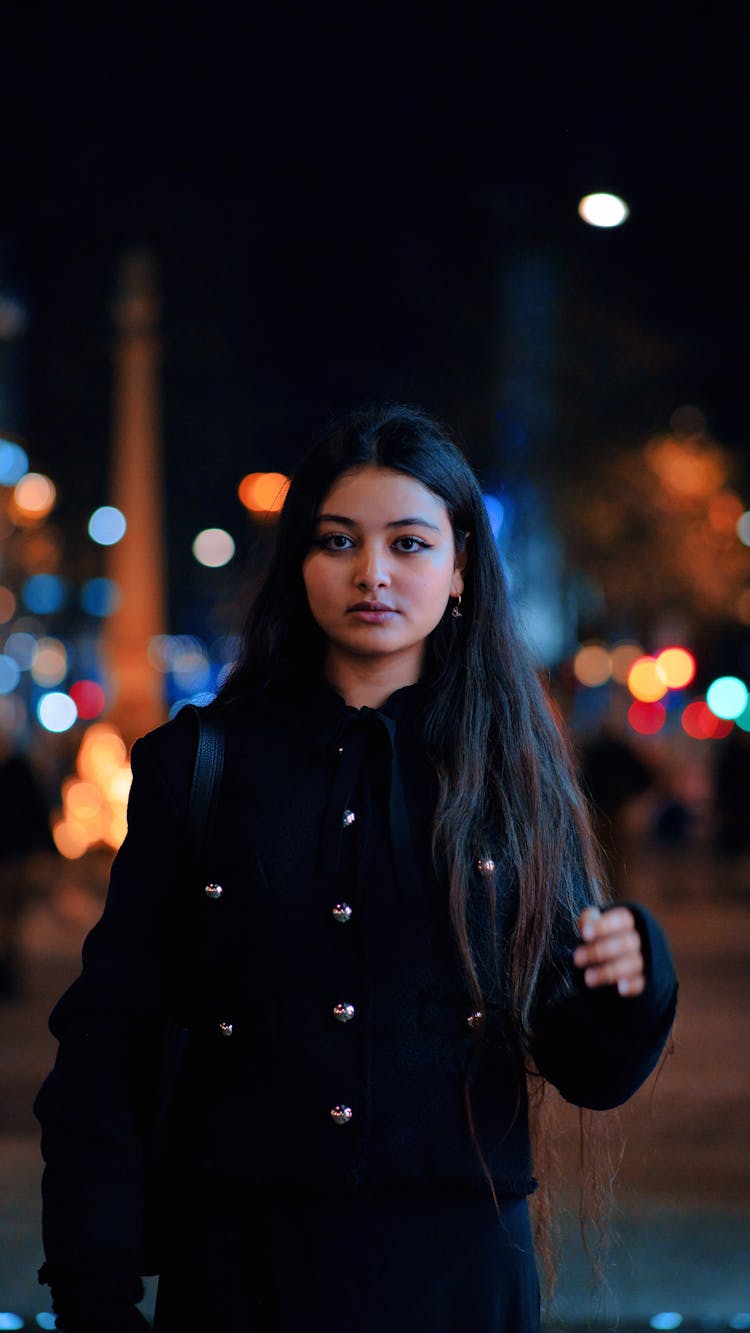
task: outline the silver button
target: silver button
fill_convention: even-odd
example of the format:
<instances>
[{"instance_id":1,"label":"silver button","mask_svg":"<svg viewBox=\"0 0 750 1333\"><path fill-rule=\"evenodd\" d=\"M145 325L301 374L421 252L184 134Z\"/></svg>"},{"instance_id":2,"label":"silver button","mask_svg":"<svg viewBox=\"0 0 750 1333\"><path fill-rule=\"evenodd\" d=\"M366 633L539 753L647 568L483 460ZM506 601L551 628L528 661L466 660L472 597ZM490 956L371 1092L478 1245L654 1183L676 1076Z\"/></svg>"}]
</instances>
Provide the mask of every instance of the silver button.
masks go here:
<instances>
[{"instance_id":1,"label":"silver button","mask_svg":"<svg viewBox=\"0 0 750 1333\"><path fill-rule=\"evenodd\" d=\"M342 1023L346 1023L352 1020L355 1015L355 1007L352 1003L337 1003L333 1008L333 1015L336 1020Z\"/></svg>"},{"instance_id":2,"label":"silver button","mask_svg":"<svg viewBox=\"0 0 750 1333\"><path fill-rule=\"evenodd\" d=\"M476 1011L469 1015L468 1014L466 1021L469 1027L473 1029L480 1027L484 1020L484 1015L482 1011Z\"/></svg>"},{"instance_id":3,"label":"silver button","mask_svg":"<svg viewBox=\"0 0 750 1333\"><path fill-rule=\"evenodd\" d=\"M351 826L355 822L356 816L354 812L350 809L345 809L343 816L343 825L345 828Z\"/></svg>"},{"instance_id":4,"label":"silver button","mask_svg":"<svg viewBox=\"0 0 750 1333\"><path fill-rule=\"evenodd\" d=\"M352 915L352 909L350 905L346 903L337 903L332 910L332 914L335 921L340 924L344 924L348 923Z\"/></svg>"},{"instance_id":5,"label":"silver button","mask_svg":"<svg viewBox=\"0 0 750 1333\"><path fill-rule=\"evenodd\" d=\"M493 873L495 869L495 863L493 859L489 858L479 858L477 862L477 868L481 874L489 875Z\"/></svg>"},{"instance_id":6,"label":"silver button","mask_svg":"<svg viewBox=\"0 0 750 1333\"><path fill-rule=\"evenodd\" d=\"M222 1035L226 1037L231 1037L233 1033L233 1025L231 1022L223 1021L219 1023L219 1030Z\"/></svg>"},{"instance_id":7,"label":"silver button","mask_svg":"<svg viewBox=\"0 0 750 1333\"><path fill-rule=\"evenodd\" d=\"M351 1121L353 1114L351 1107L343 1105L335 1105L331 1110L330 1114L335 1124L340 1125L345 1125Z\"/></svg>"},{"instance_id":8,"label":"silver button","mask_svg":"<svg viewBox=\"0 0 750 1333\"><path fill-rule=\"evenodd\" d=\"M207 897L212 900L218 900L223 894L223 889L221 885L217 883L209 883L204 887L204 892Z\"/></svg>"}]
</instances>

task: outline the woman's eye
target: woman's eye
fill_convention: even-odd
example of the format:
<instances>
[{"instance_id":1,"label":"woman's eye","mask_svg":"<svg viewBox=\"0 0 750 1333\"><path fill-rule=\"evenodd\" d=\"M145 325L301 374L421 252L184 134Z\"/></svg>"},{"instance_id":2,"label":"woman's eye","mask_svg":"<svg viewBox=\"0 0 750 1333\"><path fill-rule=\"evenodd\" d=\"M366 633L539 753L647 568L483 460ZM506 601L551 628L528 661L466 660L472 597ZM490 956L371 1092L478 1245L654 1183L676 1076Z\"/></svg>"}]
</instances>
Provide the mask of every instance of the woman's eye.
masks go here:
<instances>
[{"instance_id":1,"label":"woman's eye","mask_svg":"<svg viewBox=\"0 0 750 1333\"><path fill-rule=\"evenodd\" d=\"M413 536L404 536L397 539L394 544L398 550L406 553L410 553L422 549L428 549L428 544L420 538Z\"/></svg>"},{"instance_id":2,"label":"woman's eye","mask_svg":"<svg viewBox=\"0 0 750 1333\"><path fill-rule=\"evenodd\" d=\"M352 543L351 537L343 533L328 533L323 535L318 539L318 543L323 549L330 550L347 550Z\"/></svg>"}]
</instances>

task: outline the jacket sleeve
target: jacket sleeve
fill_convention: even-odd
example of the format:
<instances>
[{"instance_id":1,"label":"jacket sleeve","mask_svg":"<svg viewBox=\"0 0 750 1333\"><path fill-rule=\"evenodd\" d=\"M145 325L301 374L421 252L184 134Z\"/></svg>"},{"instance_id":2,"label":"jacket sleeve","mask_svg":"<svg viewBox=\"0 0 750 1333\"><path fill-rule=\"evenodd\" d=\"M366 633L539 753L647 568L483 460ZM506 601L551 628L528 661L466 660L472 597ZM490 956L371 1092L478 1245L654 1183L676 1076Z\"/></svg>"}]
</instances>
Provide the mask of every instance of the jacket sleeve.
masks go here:
<instances>
[{"instance_id":1,"label":"jacket sleeve","mask_svg":"<svg viewBox=\"0 0 750 1333\"><path fill-rule=\"evenodd\" d=\"M636 1092L657 1065L673 1024L677 997L677 981L667 940L659 924L645 907L631 903L623 903L633 914L644 954L646 989L637 997L620 996L615 986L588 988L571 958L579 941L570 931L557 960L555 985L544 984L535 1014L531 1052L539 1073L556 1086L564 1098L575 1105L603 1111L622 1104Z\"/></svg>"},{"instance_id":2,"label":"jacket sleeve","mask_svg":"<svg viewBox=\"0 0 750 1333\"><path fill-rule=\"evenodd\" d=\"M55 1066L40 1090L33 1108L42 1126L43 1183L43 1234L46 1262L39 1276L68 1307L78 1309L87 1289L107 1293L121 1304L139 1298L143 1245L144 1190L143 1135L151 1111L164 1034L167 1005L167 961L172 909L185 875L184 803L179 802L181 782L169 783L158 761L159 732L135 743L131 756L133 778L128 807L128 833L114 861L104 913L84 943L82 973L54 1007L49 1026L59 1045ZM83 1328L87 1322L77 1314L68 1327Z\"/></svg>"}]
</instances>

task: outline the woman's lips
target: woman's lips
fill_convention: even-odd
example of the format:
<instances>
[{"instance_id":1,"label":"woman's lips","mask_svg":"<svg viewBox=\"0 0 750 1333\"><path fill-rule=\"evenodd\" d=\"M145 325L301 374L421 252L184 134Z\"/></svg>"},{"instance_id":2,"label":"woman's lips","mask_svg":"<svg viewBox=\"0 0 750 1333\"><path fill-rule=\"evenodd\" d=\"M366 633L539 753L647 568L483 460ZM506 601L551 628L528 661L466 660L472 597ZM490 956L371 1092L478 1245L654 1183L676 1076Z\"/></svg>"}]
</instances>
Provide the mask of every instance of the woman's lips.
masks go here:
<instances>
[{"instance_id":1,"label":"woman's lips","mask_svg":"<svg viewBox=\"0 0 750 1333\"><path fill-rule=\"evenodd\" d=\"M398 613L394 608L380 603L363 603L356 604L349 608L347 613L363 623L376 624L383 624Z\"/></svg>"}]
</instances>

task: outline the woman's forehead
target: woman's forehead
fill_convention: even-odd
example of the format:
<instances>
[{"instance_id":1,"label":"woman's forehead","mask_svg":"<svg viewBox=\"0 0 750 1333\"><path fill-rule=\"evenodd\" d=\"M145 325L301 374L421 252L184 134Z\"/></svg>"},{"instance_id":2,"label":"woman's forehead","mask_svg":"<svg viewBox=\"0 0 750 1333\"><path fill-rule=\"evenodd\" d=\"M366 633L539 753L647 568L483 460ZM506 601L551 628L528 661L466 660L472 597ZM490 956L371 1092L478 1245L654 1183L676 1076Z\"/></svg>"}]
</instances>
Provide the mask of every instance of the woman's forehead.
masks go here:
<instances>
[{"instance_id":1,"label":"woman's forehead","mask_svg":"<svg viewBox=\"0 0 750 1333\"><path fill-rule=\"evenodd\" d=\"M386 523L407 518L411 519L424 518L428 523L441 527L451 527L444 502L426 486L415 478L397 470L372 464L367 464L342 474L330 488L319 507L319 515L334 513L362 523Z\"/></svg>"}]
</instances>

